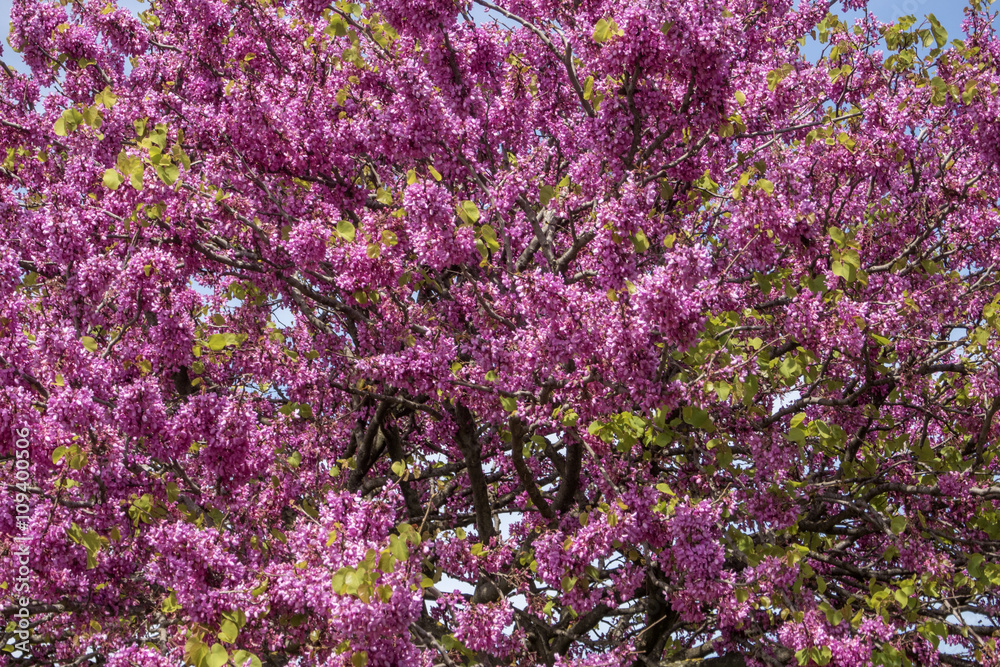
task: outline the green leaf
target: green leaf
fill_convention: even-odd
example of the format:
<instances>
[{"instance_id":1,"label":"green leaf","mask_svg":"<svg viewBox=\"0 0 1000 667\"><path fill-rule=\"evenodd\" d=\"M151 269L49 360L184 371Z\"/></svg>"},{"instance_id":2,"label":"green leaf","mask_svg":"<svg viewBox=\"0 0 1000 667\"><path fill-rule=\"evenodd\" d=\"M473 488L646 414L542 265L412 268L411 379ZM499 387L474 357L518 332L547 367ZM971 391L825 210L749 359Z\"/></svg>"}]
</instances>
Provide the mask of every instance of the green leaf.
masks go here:
<instances>
[{"instance_id":1,"label":"green leaf","mask_svg":"<svg viewBox=\"0 0 1000 667\"><path fill-rule=\"evenodd\" d=\"M721 381L723 382L716 382L714 388L720 401L726 401L730 394L733 387L727 382Z\"/></svg>"},{"instance_id":2,"label":"green leaf","mask_svg":"<svg viewBox=\"0 0 1000 667\"><path fill-rule=\"evenodd\" d=\"M180 145L175 143L171 150L171 154L175 160L184 165L186 169L190 169L191 163L190 158L183 150Z\"/></svg>"},{"instance_id":3,"label":"green leaf","mask_svg":"<svg viewBox=\"0 0 1000 667\"><path fill-rule=\"evenodd\" d=\"M130 161L129 172L130 182L133 188L138 191L142 189L143 185L142 181L144 173L144 166L140 159L134 158Z\"/></svg>"},{"instance_id":4,"label":"green leaf","mask_svg":"<svg viewBox=\"0 0 1000 667\"><path fill-rule=\"evenodd\" d=\"M732 455L732 451L729 446L724 444L719 446L716 452L716 464L718 467L725 468L731 464L733 459Z\"/></svg>"},{"instance_id":5,"label":"green leaf","mask_svg":"<svg viewBox=\"0 0 1000 667\"><path fill-rule=\"evenodd\" d=\"M877 334L871 334L872 338L877 342L884 347L892 347L893 344L891 340L887 338Z\"/></svg>"},{"instance_id":6,"label":"green leaf","mask_svg":"<svg viewBox=\"0 0 1000 667\"><path fill-rule=\"evenodd\" d=\"M663 181L660 186L659 191L660 197L666 201L672 200L675 191L673 185L666 181ZM668 244L665 238L665 245L671 248L673 241ZM666 238L676 238L676 235L670 235Z\"/></svg>"},{"instance_id":7,"label":"green leaf","mask_svg":"<svg viewBox=\"0 0 1000 667\"><path fill-rule=\"evenodd\" d=\"M846 237L842 230L837 227L831 227L829 231L830 236L836 243L836 244L842 248L846 246Z\"/></svg>"},{"instance_id":8,"label":"green leaf","mask_svg":"<svg viewBox=\"0 0 1000 667\"><path fill-rule=\"evenodd\" d=\"M595 42L599 43L603 43L612 37L623 34L613 19L605 19L601 18L595 26L592 36Z\"/></svg>"},{"instance_id":9,"label":"green leaf","mask_svg":"<svg viewBox=\"0 0 1000 667\"><path fill-rule=\"evenodd\" d=\"M907 593L901 590L897 590L893 592L893 596L897 603L902 607L906 607L909 601L910 597Z\"/></svg>"},{"instance_id":10,"label":"green leaf","mask_svg":"<svg viewBox=\"0 0 1000 667\"><path fill-rule=\"evenodd\" d=\"M117 170L110 168L105 170L102 181L104 186L112 190L117 190L124 180L121 174Z\"/></svg>"},{"instance_id":11,"label":"green leaf","mask_svg":"<svg viewBox=\"0 0 1000 667\"><path fill-rule=\"evenodd\" d=\"M398 239L396 234L390 230L383 230L381 233L382 242L389 246L394 246L398 244Z\"/></svg>"},{"instance_id":12,"label":"green leaf","mask_svg":"<svg viewBox=\"0 0 1000 667\"><path fill-rule=\"evenodd\" d=\"M850 284L856 277L856 269L850 264L838 260L833 262L831 269L834 274L843 278Z\"/></svg>"},{"instance_id":13,"label":"green leaf","mask_svg":"<svg viewBox=\"0 0 1000 667\"><path fill-rule=\"evenodd\" d=\"M168 597L164 599L161 605L161 609L165 614L169 614L179 610L182 608L178 603L176 597L176 593L172 591Z\"/></svg>"},{"instance_id":14,"label":"green leaf","mask_svg":"<svg viewBox=\"0 0 1000 667\"><path fill-rule=\"evenodd\" d=\"M235 642L239 631L235 623L228 619L223 621L220 627L220 630L217 636L223 642L231 644Z\"/></svg>"},{"instance_id":15,"label":"green leaf","mask_svg":"<svg viewBox=\"0 0 1000 667\"><path fill-rule=\"evenodd\" d=\"M227 663L229 658L228 653L224 647L220 643L215 643L212 647L210 652L205 659L205 663L207 667L221 667Z\"/></svg>"},{"instance_id":16,"label":"green leaf","mask_svg":"<svg viewBox=\"0 0 1000 667\"><path fill-rule=\"evenodd\" d=\"M103 123L103 118L96 106L85 107L82 113L84 122L89 126L98 129Z\"/></svg>"},{"instance_id":17,"label":"green leaf","mask_svg":"<svg viewBox=\"0 0 1000 667\"><path fill-rule=\"evenodd\" d=\"M753 275L760 289L765 296L769 294L771 290L771 282L770 277L759 272L754 272Z\"/></svg>"},{"instance_id":18,"label":"green leaf","mask_svg":"<svg viewBox=\"0 0 1000 667\"><path fill-rule=\"evenodd\" d=\"M460 203L458 207L458 214L461 219L468 224L474 224L479 220L480 216L479 210L475 203L469 200L465 200Z\"/></svg>"},{"instance_id":19,"label":"green leaf","mask_svg":"<svg viewBox=\"0 0 1000 667\"><path fill-rule=\"evenodd\" d=\"M265 579L259 586L250 591L253 597L257 597L263 594L268 588L269 580Z\"/></svg>"},{"instance_id":20,"label":"green leaf","mask_svg":"<svg viewBox=\"0 0 1000 667\"><path fill-rule=\"evenodd\" d=\"M346 220L342 220L337 223L336 231L339 236L349 243L354 241L356 232L354 225L350 222Z\"/></svg>"},{"instance_id":21,"label":"green leaf","mask_svg":"<svg viewBox=\"0 0 1000 667\"><path fill-rule=\"evenodd\" d=\"M378 258L381 253L381 246L376 243L372 243L367 246L366 250L366 254L369 258L374 259Z\"/></svg>"},{"instance_id":22,"label":"green leaf","mask_svg":"<svg viewBox=\"0 0 1000 667\"><path fill-rule=\"evenodd\" d=\"M595 26L592 36L595 42L602 43L607 40L610 32L610 25L607 20L601 18Z\"/></svg>"},{"instance_id":23,"label":"green leaf","mask_svg":"<svg viewBox=\"0 0 1000 667\"><path fill-rule=\"evenodd\" d=\"M109 86L106 86L103 90L96 95L94 99L95 104L100 104L107 109L111 109L118 100L117 96L112 92Z\"/></svg>"},{"instance_id":24,"label":"green leaf","mask_svg":"<svg viewBox=\"0 0 1000 667\"><path fill-rule=\"evenodd\" d=\"M711 423L708 412L698 407L689 405L683 407L682 414L684 422L696 428L703 428Z\"/></svg>"},{"instance_id":25,"label":"green leaf","mask_svg":"<svg viewBox=\"0 0 1000 667\"><path fill-rule=\"evenodd\" d=\"M776 88L778 84L784 78L782 73L778 70L773 70L768 72L766 76L766 80L768 84L768 89L773 92Z\"/></svg>"},{"instance_id":26,"label":"green leaf","mask_svg":"<svg viewBox=\"0 0 1000 667\"><path fill-rule=\"evenodd\" d=\"M442 175L432 166L428 166L428 170L432 176L436 181L442 181Z\"/></svg>"},{"instance_id":27,"label":"green leaf","mask_svg":"<svg viewBox=\"0 0 1000 667\"><path fill-rule=\"evenodd\" d=\"M555 187L548 185L542 185L539 189L539 201L542 206L547 206L550 200L555 197L557 191Z\"/></svg>"},{"instance_id":28,"label":"green leaf","mask_svg":"<svg viewBox=\"0 0 1000 667\"><path fill-rule=\"evenodd\" d=\"M744 387L744 391L743 404L748 407L753 404L753 400L759 388L759 381L757 377L752 375L747 378Z\"/></svg>"},{"instance_id":29,"label":"green leaf","mask_svg":"<svg viewBox=\"0 0 1000 667\"><path fill-rule=\"evenodd\" d=\"M948 39L948 35L947 31L933 14L929 14L927 17L931 24L931 32L938 48L940 48L946 45Z\"/></svg>"},{"instance_id":30,"label":"green leaf","mask_svg":"<svg viewBox=\"0 0 1000 667\"><path fill-rule=\"evenodd\" d=\"M212 334L208 341L208 347L214 351L220 351L223 349L229 344L227 338L226 334Z\"/></svg>"},{"instance_id":31,"label":"green leaf","mask_svg":"<svg viewBox=\"0 0 1000 667\"><path fill-rule=\"evenodd\" d=\"M88 351L93 352L97 352L98 348L98 345L95 339L89 336L84 336L80 339L82 344Z\"/></svg>"},{"instance_id":32,"label":"green leaf","mask_svg":"<svg viewBox=\"0 0 1000 667\"><path fill-rule=\"evenodd\" d=\"M840 132L837 137L837 142L844 146L853 152L856 145L856 141L848 134L845 132Z\"/></svg>"},{"instance_id":33,"label":"green leaf","mask_svg":"<svg viewBox=\"0 0 1000 667\"><path fill-rule=\"evenodd\" d=\"M907 520L905 516L897 515L892 518L890 524L890 528L893 533L897 535L901 533L905 530L907 524Z\"/></svg>"},{"instance_id":34,"label":"green leaf","mask_svg":"<svg viewBox=\"0 0 1000 667\"><path fill-rule=\"evenodd\" d=\"M250 660L250 667L261 667L261 661L257 656L244 650L237 650L233 655L232 659L234 664L237 667L243 667L248 660Z\"/></svg>"},{"instance_id":35,"label":"green leaf","mask_svg":"<svg viewBox=\"0 0 1000 667\"><path fill-rule=\"evenodd\" d=\"M61 117L55 121L53 128L56 135L63 137L67 136L67 132L65 119Z\"/></svg>"},{"instance_id":36,"label":"green leaf","mask_svg":"<svg viewBox=\"0 0 1000 667\"><path fill-rule=\"evenodd\" d=\"M346 36L348 33L348 27L345 21L340 15L334 14L331 18L328 27L324 32L329 35L339 37Z\"/></svg>"},{"instance_id":37,"label":"green leaf","mask_svg":"<svg viewBox=\"0 0 1000 667\"><path fill-rule=\"evenodd\" d=\"M740 91L735 91L735 99L741 106L745 104L746 100L746 97L744 93Z\"/></svg>"},{"instance_id":38,"label":"green leaf","mask_svg":"<svg viewBox=\"0 0 1000 667\"><path fill-rule=\"evenodd\" d=\"M480 228L480 234L486 246L495 251L499 250L500 246L499 242L498 242L495 229L490 225L482 225Z\"/></svg>"},{"instance_id":39,"label":"green leaf","mask_svg":"<svg viewBox=\"0 0 1000 667\"><path fill-rule=\"evenodd\" d=\"M764 191L769 195L773 193L774 187L773 183L767 179L759 179L757 182L757 186Z\"/></svg>"},{"instance_id":40,"label":"green leaf","mask_svg":"<svg viewBox=\"0 0 1000 667\"><path fill-rule=\"evenodd\" d=\"M168 185L173 185L177 180L179 176L179 170L177 166L172 164L168 164L156 167L156 172L161 181Z\"/></svg>"},{"instance_id":41,"label":"green leaf","mask_svg":"<svg viewBox=\"0 0 1000 667\"><path fill-rule=\"evenodd\" d=\"M67 131L72 132L76 130L84 121L84 115L78 110L74 108L71 108L64 111L62 115L66 120L66 127Z\"/></svg>"},{"instance_id":42,"label":"green leaf","mask_svg":"<svg viewBox=\"0 0 1000 667\"><path fill-rule=\"evenodd\" d=\"M967 559L966 568L970 576L976 579L981 579L984 575L982 568L982 564L984 560L984 556L981 554L972 554Z\"/></svg>"},{"instance_id":43,"label":"green leaf","mask_svg":"<svg viewBox=\"0 0 1000 667\"><path fill-rule=\"evenodd\" d=\"M639 229L631 237L633 245L637 253L644 253L649 247L649 242L643 230Z\"/></svg>"},{"instance_id":44,"label":"green leaf","mask_svg":"<svg viewBox=\"0 0 1000 667\"><path fill-rule=\"evenodd\" d=\"M191 636L187 641L185 648L185 655L188 662L197 666L202 667L205 659L209 652L209 647L205 644L196 636Z\"/></svg>"},{"instance_id":45,"label":"green leaf","mask_svg":"<svg viewBox=\"0 0 1000 667\"><path fill-rule=\"evenodd\" d=\"M389 551L398 561L406 561L409 557L409 552L405 541L406 540L394 535L390 537Z\"/></svg>"},{"instance_id":46,"label":"green leaf","mask_svg":"<svg viewBox=\"0 0 1000 667\"><path fill-rule=\"evenodd\" d=\"M500 398L503 408L509 413L514 413L517 409L517 402L516 398L503 396Z\"/></svg>"}]
</instances>

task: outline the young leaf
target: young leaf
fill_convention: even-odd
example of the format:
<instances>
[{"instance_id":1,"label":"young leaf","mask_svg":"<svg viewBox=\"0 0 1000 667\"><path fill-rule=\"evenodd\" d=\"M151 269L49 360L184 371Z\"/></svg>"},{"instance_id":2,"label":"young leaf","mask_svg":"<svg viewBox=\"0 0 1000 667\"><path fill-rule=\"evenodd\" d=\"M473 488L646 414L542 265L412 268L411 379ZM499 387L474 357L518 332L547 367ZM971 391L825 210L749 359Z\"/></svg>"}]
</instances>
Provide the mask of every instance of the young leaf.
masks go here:
<instances>
[{"instance_id":1,"label":"young leaf","mask_svg":"<svg viewBox=\"0 0 1000 667\"><path fill-rule=\"evenodd\" d=\"M212 647L210 652L205 658L206 667L221 667L227 663L229 658L228 653L224 647L220 643L215 643Z\"/></svg>"},{"instance_id":2,"label":"young leaf","mask_svg":"<svg viewBox=\"0 0 1000 667\"><path fill-rule=\"evenodd\" d=\"M479 220L480 214L478 209L475 203L469 200L465 200L460 203L458 207L458 214L461 219L468 224L474 224Z\"/></svg>"},{"instance_id":3,"label":"young leaf","mask_svg":"<svg viewBox=\"0 0 1000 667\"><path fill-rule=\"evenodd\" d=\"M121 174L116 169L110 168L105 170L102 180L104 186L112 190L117 190L124 180Z\"/></svg>"},{"instance_id":4,"label":"young leaf","mask_svg":"<svg viewBox=\"0 0 1000 667\"><path fill-rule=\"evenodd\" d=\"M337 223L336 230L339 236L349 243L354 241L356 231L354 225L350 222L346 220L342 220Z\"/></svg>"},{"instance_id":5,"label":"young leaf","mask_svg":"<svg viewBox=\"0 0 1000 667\"><path fill-rule=\"evenodd\" d=\"M929 14L927 17L931 25L931 31L937 47L940 48L944 47L947 43L948 35L947 31L933 14Z\"/></svg>"},{"instance_id":6,"label":"young leaf","mask_svg":"<svg viewBox=\"0 0 1000 667\"><path fill-rule=\"evenodd\" d=\"M235 623L227 619L221 623L220 630L217 636L222 642L231 644L235 642L239 631Z\"/></svg>"},{"instance_id":7,"label":"young leaf","mask_svg":"<svg viewBox=\"0 0 1000 667\"><path fill-rule=\"evenodd\" d=\"M539 200L542 206L546 206L556 194L556 188L548 185L542 185L539 189Z\"/></svg>"}]
</instances>

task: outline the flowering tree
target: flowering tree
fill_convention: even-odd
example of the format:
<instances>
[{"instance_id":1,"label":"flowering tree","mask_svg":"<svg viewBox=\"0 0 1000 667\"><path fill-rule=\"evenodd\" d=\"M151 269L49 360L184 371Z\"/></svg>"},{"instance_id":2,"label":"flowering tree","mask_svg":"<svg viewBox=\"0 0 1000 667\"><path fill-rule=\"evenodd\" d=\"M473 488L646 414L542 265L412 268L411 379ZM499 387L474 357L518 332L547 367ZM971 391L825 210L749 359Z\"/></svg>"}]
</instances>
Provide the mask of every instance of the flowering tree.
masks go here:
<instances>
[{"instance_id":1,"label":"flowering tree","mask_svg":"<svg viewBox=\"0 0 1000 667\"><path fill-rule=\"evenodd\" d=\"M0 505L4 664L211 667L505 665L1000 665L1000 511L995 415L1000 408L1000 214L1000 50L987 9L974 0L957 40L932 17L885 24L866 14L849 26L822 0L792 6L790 0L500 1L157 0L137 18L110 0L15 0L10 44L32 73L0 72ZM812 63L801 54L810 41L823 55Z\"/></svg>"}]
</instances>

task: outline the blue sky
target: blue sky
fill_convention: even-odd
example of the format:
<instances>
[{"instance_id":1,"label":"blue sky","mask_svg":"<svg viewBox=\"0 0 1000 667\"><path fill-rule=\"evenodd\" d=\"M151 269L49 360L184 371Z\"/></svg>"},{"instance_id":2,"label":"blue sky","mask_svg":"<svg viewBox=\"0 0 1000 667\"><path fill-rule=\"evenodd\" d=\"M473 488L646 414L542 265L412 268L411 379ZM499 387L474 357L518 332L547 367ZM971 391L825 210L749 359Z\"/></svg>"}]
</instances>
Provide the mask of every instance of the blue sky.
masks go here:
<instances>
[{"instance_id":1,"label":"blue sky","mask_svg":"<svg viewBox=\"0 0 1000 667\"><path fill-rule=\"evenodd\" d=\"M10 13L12 0L0 0L0 36L2 36L2 48L3 52L0 58L9 66L15 69L21 70L25 69L17 54L12 51L7 43L7 37L9 33ZM118 0L118 5L122 7L126 7L134 11L141 11L148 7L148 3L143 0Z\"/></svg>"},{"instance_id":2,"label":"blue sky","mask_svg":"<svg viewBox=\"0 0 1000 667\"><path fill-rule=\"evenodd\" d=\"M932 12L948 31L951 38L961 34L960 28L965 4L962 0L873 0L869 5L869 10L881 20L888 21L899 16L912 14L920 18ZM0 0L0 31L6 39L10 10L11 0ZM20 61L4 42L2 59L10 66L20 68ZM142 0L119 0L119 5L139 10L148 5Z\"/></svg>"},{"instance_id":3,"label":"blue sky","mask_svg":"<svg viewBox=\"0 0 1000 667\"><path fill-rule=\"evenodd\" d=\"M927 14L934 14L948 30L950 36L961 34L960 25L964 17L963 8L967 5L961 1L923 0L876 0L869 3L869 11L883 21L887 21L905 15L914 15L920 18Z\"/></svg>"}]
</instances>

